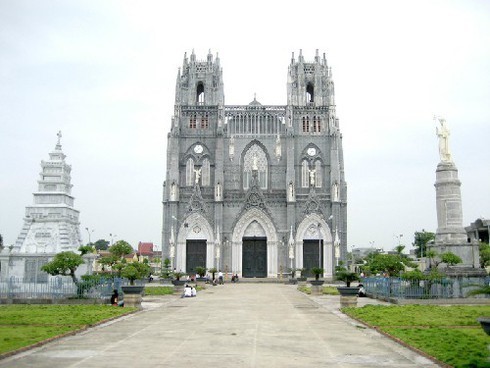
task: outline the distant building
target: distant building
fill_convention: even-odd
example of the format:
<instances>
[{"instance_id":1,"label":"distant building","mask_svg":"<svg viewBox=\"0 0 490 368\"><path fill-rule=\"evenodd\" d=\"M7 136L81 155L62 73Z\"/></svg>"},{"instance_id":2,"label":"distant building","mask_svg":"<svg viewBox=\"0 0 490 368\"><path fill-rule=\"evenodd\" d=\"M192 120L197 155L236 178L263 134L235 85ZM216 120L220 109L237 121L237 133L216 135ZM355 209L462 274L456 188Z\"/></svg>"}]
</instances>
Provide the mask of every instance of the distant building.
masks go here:
<instances>
[{"instance_id":1,"label":"distant building","mask_svg":"<svg viewBox=\"0 0 490 368\"><path fill-rule=\"evenodd\" d=\"M482 217L477 219L468 226L465 229L469 242L482 242L489 243L490 224L490 220L489 220Z\"/></svg>"}]
</instances>

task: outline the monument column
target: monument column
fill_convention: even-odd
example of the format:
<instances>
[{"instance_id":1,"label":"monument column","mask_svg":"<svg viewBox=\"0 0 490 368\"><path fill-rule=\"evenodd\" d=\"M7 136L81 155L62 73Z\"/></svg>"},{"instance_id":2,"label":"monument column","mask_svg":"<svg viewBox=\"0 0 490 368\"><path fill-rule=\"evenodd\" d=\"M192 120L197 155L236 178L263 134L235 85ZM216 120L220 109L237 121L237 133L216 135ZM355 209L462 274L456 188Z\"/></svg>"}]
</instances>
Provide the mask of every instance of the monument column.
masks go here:
<instances>
[{"instance_id":1,"label":"monument column","mask_svg":"<svg viewBox=\"0 0 490 368\"><path fill-rule=\"evenodd\" d=\"M436 204L438 225L435 237L435 250L440 254L448 252L454 253L462 259L463 263L457 266L462 267L479 268L479 257L478 244L468 243L467 236L463 226L461 189L460 191L461 183L458 177L458 170L452 159L449 147L449 131L443 118L438 118L440 125L436 131L439 141L439 147L440 161L437 166L435 187L436 191Z\"/></svg>"}]
</instances>

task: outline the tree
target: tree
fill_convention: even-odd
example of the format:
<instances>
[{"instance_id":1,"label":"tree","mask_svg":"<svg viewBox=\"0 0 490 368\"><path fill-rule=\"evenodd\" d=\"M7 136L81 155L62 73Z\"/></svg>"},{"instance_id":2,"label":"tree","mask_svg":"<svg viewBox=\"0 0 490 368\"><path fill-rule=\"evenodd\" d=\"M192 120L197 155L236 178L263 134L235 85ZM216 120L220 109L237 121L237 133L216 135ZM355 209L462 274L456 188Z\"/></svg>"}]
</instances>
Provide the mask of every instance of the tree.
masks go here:
<instances>
[{"instance_id":1,"label":"tree","mask_svg":"<svg viewBox=\"0 0 490 368\"><path fill-rule=\"evenodd\" d=\"M425 232L427 231L423 230L420 232L415 232L414 235L414 241L413 245L415 248L415 252L417 257L421 257L426 255L427 249L427 244L431 241L435 240L435 233L429 232Z\"/></svg>"},{"instance_id":2,"label":"tree","mask_svg":"<svg viewBox=\"0 0 490 368\"><path fill-rule=\"evenodd\" d=\"M390 276L399 276L400 272L404 270L405 266L414 267L416 266L407 258L399 255L374 253L368 256L366 260L366 265L363 267L369 272L374 274L379 273L386 273Z\"/></svg>"},{"instance_id":3,"label":"tree","mask_svg":"<svg viewBox=\"0 0 490 368\"><path fill-rule=\"evenodd\" d=\"M130 254L134 251L130 244L123 240L119 240L113 245L109 248L110 256L102 257L98 262L105 268L106 266L111 268L112 271L116 270L120 276L123 265L126 261L123 257Z\"/></svg>"},{"instance_id":4,"label":"tree","mask_svg":"<svg viewBox=\"0 0 490 368\"><path fill-rule=\"evenodd\" d=\"M90 245L84 245L86 246L81 246L77 249L81 252L80 253L82 256L89 253L93 253L94 251L94 247Z\"/></svg>"},{"instance_id":5,"label":"tree","mask_svg":"<svg viewBox=\"0 0 490 368\"><path fill-rule=\"evenodd\" d=\"M77 293L79 296L83 294L83 286L78 279L75 274L76 269L82 264L84 263L82 256L71 251L67 251L56 254L52 261L47 263L41 267L41 270L44 271L53 276L61 275L62 276L67 276L71 277L74 283L77 287Z\"/></svg>"},{"instance_id":6,"label":"tree","mask_svg":"<svg viewBox=\"0 0 490 368\"><path fill-rule=\"evenodd\" d=\"M121 272L121 276L128 279L130 281L130 285L134 285L134 280L146 277L150 272L150 266L146 263L134 262L130 262L132 263L127 263L122 267Z\"/></svg>"},{"instance_id":7,"label":"tree","mask_svg":"<svg viewBox=\"0 0 490 368\"><path fill-rule=\"evenodd\" d=\"M487 243L481 242L479 245L479 254L480 268L484 268L490 265L490 245Z\"/></svg>"},{"instance_id":8,"label":"tree","mask_svg":"<svg viewBox=\"0 0 490 368\"><path fill-rule=\"evenodd\" d=\"M446 265L452 266L456 264L462 263L462 259L458 256L455 254L451 252L447 252L442 254L441 255L441 260L442 262L448 264Z\"/></svg>"},{"instance_id":9,"label":"tree","mask_svg":"<svg viewBox=\"0 0 490 368\"><path fill-rule=\"evenodd\" d=\"M398 255L403 256L403 250L405 249L405 245L402 245L400 244L395 247L395 251L396 251Z\"/></svg>"},{"instance_id":10,"label":"tree","mask_svg":"<svg viewBox=\"0 0 490 368\"><path fill-rule=\"evenodd\" d=\"M106 240L102 239L99 239L93 244L97 250L107 250L109 247L110 242Z\"/></svg>"}]
</instances>

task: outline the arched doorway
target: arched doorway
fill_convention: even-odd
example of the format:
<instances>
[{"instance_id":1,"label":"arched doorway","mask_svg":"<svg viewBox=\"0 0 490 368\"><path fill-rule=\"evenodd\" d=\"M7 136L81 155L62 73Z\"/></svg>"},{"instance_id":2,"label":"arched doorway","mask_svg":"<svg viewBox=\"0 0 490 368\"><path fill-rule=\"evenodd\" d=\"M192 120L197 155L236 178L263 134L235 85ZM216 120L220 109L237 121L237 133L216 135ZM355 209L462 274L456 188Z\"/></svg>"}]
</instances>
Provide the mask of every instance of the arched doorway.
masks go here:
<instances>
[{"instance_id":1,"label":"arched doorway","mask_svg":"<svg viewBox=\"0 0 490 368\"><path fill-rule=\"evenodd\" d=\"M268 215L263 211L257 208L252 208L243 215L236 224L233 231L232 240L232 271L241 274L242 277L277 277L278 268L277 264L278 260L278 240L274 225Z\"/></svg>"}]
</instances>

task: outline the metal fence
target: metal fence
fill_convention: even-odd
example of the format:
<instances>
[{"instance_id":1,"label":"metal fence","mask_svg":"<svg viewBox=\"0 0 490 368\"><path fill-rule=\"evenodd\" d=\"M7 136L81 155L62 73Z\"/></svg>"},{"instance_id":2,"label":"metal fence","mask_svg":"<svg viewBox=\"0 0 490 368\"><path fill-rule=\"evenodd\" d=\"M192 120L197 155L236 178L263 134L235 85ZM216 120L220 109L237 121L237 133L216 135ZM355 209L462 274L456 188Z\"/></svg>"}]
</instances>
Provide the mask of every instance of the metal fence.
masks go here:
<instances>
[{"instance_id":1,"label":"metal fence","mask_svg":"<svg viewBox=\"0 0 490 368\"><path fill-rule=\"evenodd\" d=\"M6 280L0 280L0 299L56 299L79 298L104 299L109 298L115 288L122 295L121 285L129 284L129 280L118 278L105 278L97 280L80 280L81 283L79 287L75 285L71 278L58 276L49 279L47 282L39 283L32 283L12 277ZM144 281L137 281L136 284L144 283Z\"/></svg>"},{"instance_id":2,"label":"metal fence","mask_svg":"<svg viewBox=\"0 0 490 368\"><path fill-rule=\"evenodd\" d=\"M362 283L368 295L377 298L423 299L438 299L465 298L471 290L485 285L489 285L490 278L470 277L445 278L437 280L430 280L410 281L399 278L387 277L372 277L362 279ZM483 298L488 296L479 296Z\"/></svg>"}]
</instances>

